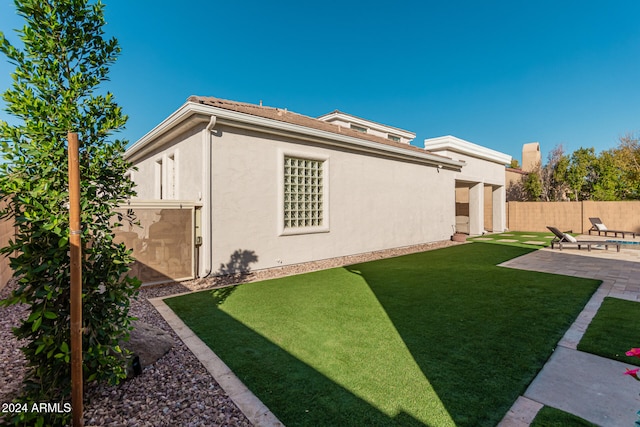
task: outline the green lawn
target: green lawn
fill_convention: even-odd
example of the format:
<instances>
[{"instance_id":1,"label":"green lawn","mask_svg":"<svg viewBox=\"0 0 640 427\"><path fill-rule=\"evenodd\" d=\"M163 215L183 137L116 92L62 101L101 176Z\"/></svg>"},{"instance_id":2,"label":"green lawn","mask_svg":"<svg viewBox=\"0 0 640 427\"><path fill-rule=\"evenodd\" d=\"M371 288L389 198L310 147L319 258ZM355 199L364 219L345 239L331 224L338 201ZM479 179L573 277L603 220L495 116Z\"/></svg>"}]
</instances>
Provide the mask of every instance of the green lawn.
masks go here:
<instances>
[{"instance_id":1,"label":"green lawn","mask_svg":"<svg viewBox=\"0 0 640 427\"><path fill-rule=\"evenodd\" d=\"M233 371L287 426L366 425L495 426L542 367L558 341L597 288L599 281L503 268L495 265L532 250L520 247L475 243L223 289L196 293L166 300L167 304L228 364Z\"/></svg>"},{"instance_id":2,"label":"green lawn","mask_svg":"<svg viewBox=\"0 0 640 427\"><path fill-rule=\"evenodd\" d=\"M589 422L581 418L555 408L544 406L538 413L529 427L597 427L597 425Z\"/></svg>"},{"instance_id":3,"label":"green lawn","mask_svg":"<svg viewBox=\"0 0 640 427\"><path fill-rule=\"evenodd\" d=\"M549 246L551 241L554 237L553 233L549 232L527 232L509 231L509 232L490 234L469 238L469 241L507 245L536 249Z\"/></svg>"},{"instance_id":4,"label":"green lawn","mask_svg":"<svg viewBox=\"0 0 640 427\"><path fill-rule=\"evenodd\" d=\"M636 302L606 297L577 347L581 351L587 352L626 363L640 365L640 359L636 357L628 357L624 353L632 348L640 347L640 336L638 332L640 325L640 303Z\"/></svg>"}]
</instances>

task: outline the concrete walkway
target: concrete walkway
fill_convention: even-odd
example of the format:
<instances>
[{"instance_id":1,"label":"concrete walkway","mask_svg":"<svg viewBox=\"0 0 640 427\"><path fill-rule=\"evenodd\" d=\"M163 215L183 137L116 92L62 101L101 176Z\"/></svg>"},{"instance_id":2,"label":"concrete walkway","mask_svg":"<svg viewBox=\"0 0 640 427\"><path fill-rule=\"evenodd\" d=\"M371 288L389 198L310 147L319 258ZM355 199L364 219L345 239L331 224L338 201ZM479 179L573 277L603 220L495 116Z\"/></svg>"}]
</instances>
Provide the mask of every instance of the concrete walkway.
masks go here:
<instances>
[{"instance_id":1,"label":"concrete walkway","mask_svg":"<svg viewBox=\"0 0 640 427\"><path fill-rule=\"evenodd\" d=\"M284 425L241 381L221 359L198 337L191 330L163 301L165 297L149 299L150 303L154 306L184 343L200 361L231 399L252 423L255 427L284 427Z\"/></svg>"},{"instance_id":2,"label":"concrete walkway","mask_svg":"<svg viewBox=\"0 0 640 427\"><path fill-rule=\"evenodd\" d=\"M623 374L630 365L575 350L577 345L606 296L635 301L640 301L640 250L622 249L619 254L613 249L607 250L596 248L591 251L566 248L562 251L547 249L539 250L500 265L504 267L599 279L603 282L572 326L568 330L539 374L530 385L523 396L518 399L498 426L503 427L523 427L529 425L543 405L554 407L576 415L595 424L608 427L633 426L637 419L636 411L640 410L640 383ZM637 343L629 343L629 347L640 347L640 335Z\"/></svg>"}]
</instances>

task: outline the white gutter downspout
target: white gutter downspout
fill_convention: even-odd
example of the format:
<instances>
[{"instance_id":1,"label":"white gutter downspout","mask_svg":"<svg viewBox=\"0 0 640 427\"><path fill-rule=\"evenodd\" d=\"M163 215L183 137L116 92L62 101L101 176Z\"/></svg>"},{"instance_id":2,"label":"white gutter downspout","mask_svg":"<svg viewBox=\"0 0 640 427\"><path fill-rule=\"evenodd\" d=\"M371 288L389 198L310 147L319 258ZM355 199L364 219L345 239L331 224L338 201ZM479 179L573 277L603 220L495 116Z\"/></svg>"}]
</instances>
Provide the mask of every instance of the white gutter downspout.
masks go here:
<instances>
[{"instance_id":1,"label":"white gutter downspout","mask_svg":"<svg viewBox=\"0 0 640 427\"><path fill-rule=\"evenodd\" d=\"M212 145L213 141L212 134L217 119L216 115L212 115L208 124L202 132L202 144L203 164L202 185L203 191L202 210L202 227L203 243L202 264L200 277L208 277L212 272L212 247L213 241L212 218L213 203L212 196Z\"/></svg>"}]
</instances>

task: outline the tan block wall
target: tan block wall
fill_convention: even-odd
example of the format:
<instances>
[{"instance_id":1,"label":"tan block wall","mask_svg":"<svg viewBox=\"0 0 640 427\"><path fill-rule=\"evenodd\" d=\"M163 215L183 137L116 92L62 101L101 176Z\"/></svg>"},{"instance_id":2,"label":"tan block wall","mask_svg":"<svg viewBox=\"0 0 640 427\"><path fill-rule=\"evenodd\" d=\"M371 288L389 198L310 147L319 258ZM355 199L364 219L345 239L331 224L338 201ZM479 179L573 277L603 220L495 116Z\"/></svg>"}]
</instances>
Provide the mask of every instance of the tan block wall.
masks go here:
<instances>
[{"instance_id":1,"label":"tan block wall","mask_svg":"<svg viewBox=\"0 0 640 427\"><path fill-rule=\"evenodd\" d=\"M640 232L640 201L601 202L583 201L584 208L583 225L584 223L583 231L586 233L591 226L590 217L599 217L608 228L614 230L620 230Z\"/></svg>"},{"instance_id":2,"label":"tan block wall","mask_svg":"<svg viewBox=\"0 0 640 427\"><path fill-rule=\"evenodd\" d=\"M12 221L2 220L0 223L0 247L4 247L7 246L9 239L14 238L15 231ZM13 271L9 265L9 260L7 257L0 255L0 289L4 288L9 280L13 275ZM5 203L0 201L0 209L4 208Z\"/></svg>"},{"instance_id":3,"label":"tan block wall","mask_svg":"<svg viewBox=\"0 0 640 427\"><path fill-rule=\"evenodd\" d=\"M640 201L622 201L612 202L590 201L582 202L507 202L507 229L521 231L547 231L546 226L554 226L564 231L571 230L575 232L587 233L591 226L589 217L599 217L609 229L613 229L629 231L640 232Z\"/></svg>"}]
</instances>

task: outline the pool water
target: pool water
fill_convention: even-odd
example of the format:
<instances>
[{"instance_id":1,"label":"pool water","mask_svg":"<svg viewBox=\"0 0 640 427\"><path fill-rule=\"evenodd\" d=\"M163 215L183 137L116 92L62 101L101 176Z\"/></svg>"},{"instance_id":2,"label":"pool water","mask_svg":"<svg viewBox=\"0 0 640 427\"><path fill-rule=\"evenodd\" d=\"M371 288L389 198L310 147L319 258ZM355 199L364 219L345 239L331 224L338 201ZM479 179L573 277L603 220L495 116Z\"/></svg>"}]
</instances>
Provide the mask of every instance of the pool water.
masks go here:
<instances>
[{"instance_id":1,"label":"pool water","mask_svg":"<svg viewBox=\"0 0 640 427\"><path fill-rule=\"evenodd\" d=\"M619 243L620 244L624 247L628 247L630 249L640 249L640 241L632 241L612 240L607 240L607 242L615 243Z\"/></svg>"}]
</instances>

